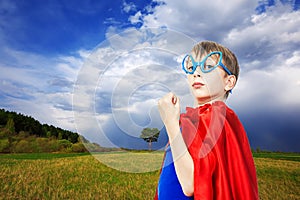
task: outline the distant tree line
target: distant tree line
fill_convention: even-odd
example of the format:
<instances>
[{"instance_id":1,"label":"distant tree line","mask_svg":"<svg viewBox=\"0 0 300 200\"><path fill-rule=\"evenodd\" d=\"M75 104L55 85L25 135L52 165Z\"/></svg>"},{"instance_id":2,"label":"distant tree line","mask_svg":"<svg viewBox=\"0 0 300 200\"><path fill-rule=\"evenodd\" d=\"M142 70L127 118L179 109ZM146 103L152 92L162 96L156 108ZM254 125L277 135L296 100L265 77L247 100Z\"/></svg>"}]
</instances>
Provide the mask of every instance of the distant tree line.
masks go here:
<instances>
[{"instance_id":1,"label":"distant tree line","mask_svg":"<svg viewBox=\"0 0 300 200\"><path fill-rule=\"evenodd\" d=\"M30 116L26 116L22 114L14 112L8 111L3 110L5 109L0 109L0 127L4 127L7 123L10 120L14 125L14 130L11 132L20 133L21 131L25 132L30 135L34 135L38 137L45 137L49 138L52 137L60 140L64 139L70 141L71 143L75 143L78 142L79 134L51 125L45 124L41 124L41 123Z\"/></svg>"},{"instance_id":2,"label":"distant tree line","mask_svg":"<svg viewBox=\"0 0 300 200\"><path fill-rule=\"evenodd\" d=\"M89 149L97 152L102 151L108 151L108 149L102 147L98 144L94 143L90 143L87 139L77 133L47 124L42 124L37 120L30 116L26 116L22 114L5 110L0 108L0 153L22 153L55 152L87 152L86 146Z\"/></svg>"}]
</instances>

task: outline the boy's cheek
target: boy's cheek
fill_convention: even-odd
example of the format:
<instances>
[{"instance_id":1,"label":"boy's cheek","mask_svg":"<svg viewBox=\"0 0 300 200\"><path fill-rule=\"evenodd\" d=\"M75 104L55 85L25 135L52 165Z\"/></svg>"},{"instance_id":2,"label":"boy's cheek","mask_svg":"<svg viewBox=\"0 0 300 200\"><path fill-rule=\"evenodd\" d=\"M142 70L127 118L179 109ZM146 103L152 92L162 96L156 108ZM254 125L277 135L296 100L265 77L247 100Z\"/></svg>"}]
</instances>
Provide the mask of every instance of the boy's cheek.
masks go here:
<instances>
[{"instance_id":1,"label":"boy's cheek","mask_svg":"<svg viewBox=\"0 0 300 200\"><path fill-rule=\"evenodd\" d=\"M204 75L203 78L203 79L207 84L214 83L223 82L221 81L225 78L222 77L222 74L215 70L216 71L213 71Z\"/></svg>"},{"instance_id":2,"label":"boy's cheek","mask_svg":"<svg viewBox=\"0 0 300 200\"><path fill-rule=\"evenodd\" d=\"M191 75L187 75L189 76L187 77L189 86L191 86L193 82L193 78L194 79Z\"/></svg>"}]
</instances>

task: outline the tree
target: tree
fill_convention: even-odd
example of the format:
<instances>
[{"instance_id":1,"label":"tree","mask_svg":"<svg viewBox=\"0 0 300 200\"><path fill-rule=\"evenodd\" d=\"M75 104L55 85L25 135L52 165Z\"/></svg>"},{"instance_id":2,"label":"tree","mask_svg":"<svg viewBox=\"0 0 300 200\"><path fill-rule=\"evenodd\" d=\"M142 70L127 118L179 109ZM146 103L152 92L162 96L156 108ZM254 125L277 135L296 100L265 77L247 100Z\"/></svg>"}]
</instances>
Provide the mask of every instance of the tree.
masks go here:
<instances>
[{"instance_id":1,"label":"tree","mask_svg":"<svg viewBox=\"0 0 300 200\"><path fill-rule=\"evenodd\" d=\"M141 133L140 138L141 138L148 143L149 150L152 150L152 142L157 142L158 140L158 139L160 132L157 128L144 128Z\"/></svg>"},{"instance_id":2,"label":"tree","mask_svg":"<svg viewBox=\"0 0 300 200\"><path fill-rule=\"evenodd\" d=\"M13 140L13 136L15 133L15 125L14 121L12 117L9 117L5 127L5 129L8 141L9 150L11 153L11 149Z\"/></svg>"},{"instance_id":3,"label":"tree","mask_svg":"<svg viewBox=\"0 0 300 200\"><path fill-rule=\"evenodd\" d=\"M9 132L10 134L14 134L15 132L15 126L13 118L9 118L5 127Z\"/></svg>"}]
</instances>

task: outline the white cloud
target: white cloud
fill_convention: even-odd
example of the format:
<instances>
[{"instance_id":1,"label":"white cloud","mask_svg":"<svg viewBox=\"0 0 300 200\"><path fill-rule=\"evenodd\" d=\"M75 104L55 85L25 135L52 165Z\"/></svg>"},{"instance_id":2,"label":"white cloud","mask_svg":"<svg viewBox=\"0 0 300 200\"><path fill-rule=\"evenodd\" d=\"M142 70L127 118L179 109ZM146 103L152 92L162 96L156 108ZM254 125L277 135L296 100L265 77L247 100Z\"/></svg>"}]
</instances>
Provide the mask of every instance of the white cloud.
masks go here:
<instances>
[{"instance_id":1,"label":"white cloud","mask_svg":"<svg viewBox=\"0 0 300 200\"><path fill-rule=\"evenodd\" d=\"M168 29L175 29L197 40L214 40L223 44L231 49L237 54L240 61L241 69L241 77L235 90L233 96L237 93L245 98L239 97L235 100L230 98L229 102L235 101L239 105L246 107L251 102L254 104L270 101L273 107L277 104L283 105L299 106L300 98L295 92L298 88L299 79L294 74L298 74L298 59L300 40L300 11L291 11L291 5L287 4L283 5L279 3L267 9L265 13L257 14L255 9L259 4L255 1L239 1L233 0L225 3L226 5L219 1L214 1L209 3L201 1L176 1L166 0L165 3L153 8L153 13L143 15L138 17L143 20L143 27L161 27L165 26ZM173 48L180 49L181 40L177 40L179 45ZM279 92L284 95L278 95Z\"/></svg>"},{"instance_id":2,"label":"white cloud","mask_svg":"<svg viewBox=\"0 0 300 200\"><path fill-rule=\"evenodd\" d=\"M228 34L224 40L224 43L237 50L242 57L249 58L253 58L258 59L255 57L259 55L259 59L265 59L262 57L272 57L276 54L284 52L291 52L295 50L299 46L300 42L300 30L299 26L300 22L300 11L290 12L277 13L275 9L270 12L263 13L259 15L252 15L251 21L247 26L243 26L239 27L229 30Z\"/></svg>"},{"instance_id":3,"label":"white cloud","mask_svg":"<svg viewBox=\"0 0 300 200\"><path fill-rule=\"evenodd\" d=\"M16 82L35 87L39 87L41 89L47 87L46 83L47 79L51 79L53 77L62 77L67 80L72 81L77 77L77 73L79 69L83 63L83 59L80 55L78 56L67 56L49 57L30 52L20 51L15 50L8 48L3 48L1 54L7 58L3 59L0 65L3 72L0 76L4 79L8 79ZM78 53L82 54L82 50Z\"/></svg>"},{"instance_id":4,"label":"white cloud","mask_svg":"<svg viewBox=\"0 0 300 200\"><path fill-rule=\"evenodd\" d=\"M159 28L157 29L130 29L115 36L115 29L110 29L108 33L111 36L97 48L92 53L83 65L83 67L78 74L78 78L74 93L73 105L75 109L75 115L76 125L85 124L86 121L95 121L95 119L101 119L100 125L106 127L112 123L116 123L121 130L130 135L134 133L139 133L142 128L142 124L149 123L153 126L160 127L161 123L157 110L157 100L169 91L173 91L181 97L183 102L191 102L188 88L185 84L185 76L182 72L177 57L187 50L194 41L190 38L180 33ZM89 114L90 120L83 119L81 113ZM81 127L81 133L85 133L92 137L91 133ZM177 48L179 39L183 48ZM106 116L110 114L111 118ZM111 131L109 128L105 131ZM150 122L146 120L150 118ZM100 133L98 132L95 137Z\"/></svg>"},{"instance_id":5,"label":"white cloud","mask_svg":"<svg viewBox=\"0 0 300 200\"><path fill-rule=\"evenodd\" d=\"M75 131L74 120L72 110L72 93L73 87L72 85L77 77L77 73L82 64L82 59L80 54L85 54L83 50L79 51L79 56L68 56L48 57L34 53L12 50L14 49L3 48L2 52L6 57L0 64L0 68L1 72L0 77L0 91L2 94L2 106L7 109L12 109L17 111L34 117L43 123L52 124L70 130Z\"/></svg>"},{"instance_id":6,"label":"white cloud","mask_svg":"<svg viewBox=\"0 0 300 200\"><path fill-rule=\"evenodd\" d=\"M136 23L142 22L142 15L141 11L138 11L134 16L130 16L128 20L133 24L138 24Z\"/></svg>"},{"instance_id":7,"label":"white cloud","mask_svg":"<svg viewBox=\"0 0 300 200\"><path fill-rule=\"evenodd\" d=\"M237 107L242 110L246 110L249 112L253 112L260 109L264 110L265 109L282 109L291 107L298 108L300 107L300 86L299 84L300 80L299 76L300 72L300 54L298 50L288 57L284 58L280 55L275 56L273 63L270 63L269 69L258 69L252 70L242 75L238 82L237 88L233 90L232 98L229 99L231 103Z\"/></svg>"},{"instance_id":8,"label":"white cloud","mask_svg":"<svg viewBox=\"0 0 300 200\"><path fill-rule=\"evenodd\" d=\"M112 17L108 17L110 18L106 18L103 23L103 24L107 24L117 26L121 24L121 22Z\"/></svg>"},{"instance_id":9,"label":"white cloud","mask_svg":"<svg viewBox=\"0 0 300 200\"><path fill-rule=\"evenodd\" d=\"M122 4L123 8L122 8L124 12L129 13L131 11L136 11L136 9L137 9L135 4L132 2L128 3L125 1L123 1L123 6Z\"/></svg>"},{"instance_id":10,"label":"white cloud","mask_svg":"<svg viewBox=\"0 0 300 200\"><path fill-rule=\"evenodd\" d=\"M168 26L166 27L180 31L194 38L201 39L214 39L222 38L227 30L234 27L238 24L241 24L248 17L252 14L257 4L255 1L241 1L231 0L226 2L226 4L218 0L207 3L207 1L201 1L189 0L185 1L175 0L165 0L163 4L154 8L154 12L150 14L145 14L143 17L144 26L147 27Z\"/></svg>"}]
</instances>

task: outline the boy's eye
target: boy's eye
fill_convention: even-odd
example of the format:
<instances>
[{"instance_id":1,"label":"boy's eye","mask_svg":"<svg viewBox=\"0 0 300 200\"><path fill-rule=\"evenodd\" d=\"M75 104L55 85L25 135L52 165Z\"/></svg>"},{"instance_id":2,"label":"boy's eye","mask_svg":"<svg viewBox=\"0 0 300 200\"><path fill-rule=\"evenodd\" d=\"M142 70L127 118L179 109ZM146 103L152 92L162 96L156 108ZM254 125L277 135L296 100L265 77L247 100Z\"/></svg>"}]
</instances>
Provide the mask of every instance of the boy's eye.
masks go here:
<instances>
[{"instance_id":1,"label":"boy's eye","mask_svg":"<svg viewBox=\"0 0 300 200\"><path fill-rule=\"evenodd\" d=\"M193 66L190 66L186 69L190 70L193 70Z\"/></svg>"},{"instance_id":2,"label":"boy's eye","mask_svg":"<svg viewBox=\"0 0 300 200\"><path fill-rule=\"evenodd\" d=\"M210 64L206 64L205 67L205 69L210 69L214 67L214 65Z\"/></svg>"},{"instance_id":3,"label":"boy's eye","mask_svg":"<svg viewBox=\"0 0 300 200\"><path fill-rule=\"evenodd\" d=\"M210 56L204 63L204 70L209 70L215 67L217 64Z\"/></svg>"}]
</instances>

